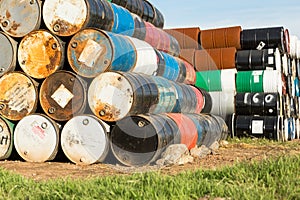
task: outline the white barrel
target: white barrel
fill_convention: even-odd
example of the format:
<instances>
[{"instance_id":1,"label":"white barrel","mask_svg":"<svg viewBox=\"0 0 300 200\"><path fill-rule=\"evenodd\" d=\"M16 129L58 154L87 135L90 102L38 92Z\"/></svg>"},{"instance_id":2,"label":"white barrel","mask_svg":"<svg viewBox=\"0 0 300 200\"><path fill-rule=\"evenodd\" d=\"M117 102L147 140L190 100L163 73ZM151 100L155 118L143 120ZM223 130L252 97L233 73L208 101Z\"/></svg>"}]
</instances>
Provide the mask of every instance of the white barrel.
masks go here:
<instances>
[{"instance_id":1,"label":"white barrel","mask_svg":"<svg viewBox=\"0 0 300 200\"><path fill-rule=\"evenodd\" d=\"M282 70L285 75L288 75L288 59L287 54L283 54L282 57Z\"/></svg>"},{"instance_id":2,"label":"white barrel","mask_svg":"<svg viewBox=\"0 0 300 200\"><path fill-rule=\"evenodd\" d=\"M133 44L135 48L137 59L136 57L136 62L134 67L131 72L142 73L149 75L155 75L157 74L158 66L157 56L155 51L153 47L151 45L144 41L132 37L128 37L127 35L127 37Z\"/></svg>"},{"instance_id":3,"label":"white barrel","mask_svg":"<svg viewBox=\"0 0 300 200\"><path fill-rule=\"evenodd\" d=\"M275 67L276 71L280 72L281 74L282 70L281 57L281 56L280 52L278 48L277 47L274 53L275 59Z\"/></svg>"},{"instance_id":4,"label":"white barrel","mask_svg":"<svg viewBox=\"0 0 300 200\"><path fill-rule=\"evenodd\" d=\"M217 115L221 117L225 120L227 116L232 114L235 113L235 91L225 91L227 92L221 91L223 92L209 92L210 95L212 100L212 108L210 112L212 114Z\"/></svg>"},{"instance_id":5,"label":"white barrel","mask_svg":"<svg viewBox=\"0 0 300 200\"><path fill-rule=\"evenodd\" d=\"M297 40L297 43L296 47L297 45L296 49L297 47L296 54L297 59L300 59L300 40Z\"/></svg>"},{"instance_id":6,"label":"white barrel","mask_svg":"<svg viewBox=\"0 0 300 200\"><path fill-rule=\"evenodd\" d=\"M54 159L58 151L59 139L59 126L55 122L45 115L36 113L36 114L29 115L20 120L15 129L14 136L14 145L19 155L25 160L29 162L42 162L49 161Z\"/></svg>"},{"instance_id":7,"label":"white barrel","mask_svg":"<svg viewBox=\"0 0 300 200\"><path fill-rule=\"evenodd\" d=\"M108 125L94 116L84 115L80 115L74 117L67 122L64 126L61 133L61 143L62 149L68 159L77 164L84 164L82 165L98 163L104 161L108 153L109 146L109 142L107 132Z\"/></svg>"},{"instance_id":8,"label":"white barrel","mask_svg":"<svg viewBox=\"0 0 300 200\"><path fill-rule=\"evenodd\" d=\"M4 75L6 73L14 70L16 66L17 54L17 42L8 35L3 32L0 32L0 76Z\"/></svg>"},{"instance_id":9,"label":"white barrel","mask_svg":"<svg viewBox=\"0 0 300 200\"><path fill-rule=\"evenodd\" d=\"M281 75L278 71L274 70L264 70L263 79L263 91L266 93L277 93L282 94L282 82Z\"/></svg>"},{"instance_id":10,"label":"white barrel","mask_svg":"<svg viewBox=\"0 0 300 200\"><path fill-rule=\"evenodd\" d=\"M1 4L0 9L0 17L1 21L0 26L4 32L8 34L13 37L23 37L30 32L39 29L41 22L41 8L42 0L28 0L24 1L16 0L2 0L0 3Z\"/></svg>"},{"instance_id":11,"label":"white barrel","mask_svg":"<svg viewBox=\"0 0 300 200\"><path fill-rule=\"evenodd\" d=\"M222 91L225 92L229 92L236 91L236 83L235 78L237 71L236 69L224 69L226 70L221 70L221 77Z\"/></svg>"},{"instance_id":12,"label":"white barrel","mask_svg":"<svg viewBox=\"0 0 300 200\"><path fill-rule=\"evenodd\" d=\"M297 36L293 35L291 35L290 38L290 54L291 58L296 58L297 56L297 40L298 40Z\"/></svg>"},{"instance_id":13,"label":"white barrel","mask_svg":"<svg viewBox=\"0 0 300 200\"><path fill-rule=\"evenodd\" d=\"M13 132L14 124L4 118L0 117L0 160L3 160L9 158L10 154L11 155L13 147Z\"/></svg>"}]
</instances>

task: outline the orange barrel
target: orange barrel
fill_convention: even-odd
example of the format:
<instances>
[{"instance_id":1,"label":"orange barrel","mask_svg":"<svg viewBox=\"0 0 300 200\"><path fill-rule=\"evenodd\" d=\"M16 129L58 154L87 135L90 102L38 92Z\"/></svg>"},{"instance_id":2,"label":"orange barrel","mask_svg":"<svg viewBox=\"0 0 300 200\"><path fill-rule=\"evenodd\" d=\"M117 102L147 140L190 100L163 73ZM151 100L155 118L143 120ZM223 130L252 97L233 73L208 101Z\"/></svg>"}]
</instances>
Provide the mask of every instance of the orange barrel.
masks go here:
<instances>
[{"instance_id":1,"label":"orange barrel","mask_svg":"<svg viewBox=\"0 0 300 200\"><path fill-rule=\"evenodd\" d=\"M207 49L205 50L196 50L195 55L195 68L199 71L204 71L208 69L210 70L213 69L235 69L236 65L236 48L234 47L230 47L228 48Z\"/></svg>"},{"instance_id":2,"label":"orange barrel","mask_svg":"<svg viewBox=\"0 0 300 200\"><path fill-rule=\"evenodd\" d=\"M84 77L92 78L103 72L108 70L127 71L131 70L135 66L136 62L136 55L135 48L132 43L127 37L117 34L100 30L94 29L84 29L73 36L68 46L68 60L73 70L78 74Z\"/></svg>"},{"instance_id":3,"label":"orange barrel","mask_svg":"<svg viewBox=\"0 0 300 200\"><path fill-rule=\"evenodd\" d=\"M40 29L42 15L41 17L42 1L40 0L32 0L28 1L12 0L2 0L0 10L0 25L1 29L9 35L13 37L23 37L32 31Z\"/></svg>"},{"instance_id":4,"label":"orange barrel","mask_svg":"<svg viewBox=\"0 0 300 200\"><path fill-rule=\"evenodd\" d=\"M0 114L6 118L10 120L20 120L24 117L36 111L38 99L38 95L37 86L36 82L22 72L14 71L3 75L0 79Z\"/></svg>"},{"instance_id":5,"label":"orange barrel","mask_svg":"<svg viewBox=\"0 0 300 200\"><path fill-rule=\"evenodd\" d=\"M241 33L242 29L241 26L233 26L235 27L230 27L213 29L201 30L200 34L200 38L201 44L203 49L208 49L221 48L234 47L237 49L241 49Z\"/></svg>"},{"instance_id":6,"label":"orange barrel","mask_svg":"<svg viewBox=\"0 0 300 200\"><path fill-rule=\"evenodd\" d=\"M178 42L181 49L200 49L200 28L198 27L191 27L189 28L182 28L168 29L164 29L167 33L173 36Z\"/></svg>"},{"instance_id":7,"label":"orange barrel","mask_svg":"<svg viewBox=\"0 0 300 200\"><path fill-rule=\"evenodd\" d=\"M56 71L62 68L64 63L65 43L63 42L57 37L52 34L46 30L37 30L39 31L34 31L28 34L21 40L18 51L18 58L19 64L25 73L34 78L38 79L42 79L47 77Z\"/></svg>"},{"instance_id":8,"label":"orange barrel","mask_svg":"<svg viewBox=\"0 0 300 200\"><path fill-rule=\"evenodd\" d=\"M180 52L179 58L180 58L187 61L189 63L193 66L195 67L196 66L195 63L195 54L196 50L194 49L181 49Z\"/></svg>"},{"instance_id":9,"label":"orange barrel","mask_svg":"<svg viewBox=\"0 0 300 200\"><path fill-rule=\"evenodd\" d=\"M181 144L185 144L188 148L189 150L195 147L196 147L197 142L198 138L198 134L196 126L194 122L190 118L183 114L175 113L167 113L166 115L172 119L173 120L174 120L178 127L180 132L181 140Z\"/></svg>"},{"instance_id":10,"label":"orange barrel","mask_svg":"<svg viewBox=\"0 0 300 200\"><path fill-rule=\"evenodd\" d=\"M36 113L27 116L20 120L16 126L14 134L14 145L19 155L25 160L29 162L44 162L52 160L56 157L58 151L59 143L59 126L55 122L45 115Z\"/></svg>"},{"instance_id":11,"label":"orange barrel","mask_svg":"<svg viewBox=\"0 0 300 200\"><path fill-rule=\"evenodd\" d=\"M285 43L284 28L282 27L270 27L266 28L248 29L242 31L241 34L241 45L242 49L246 50L251 49L259 49L257 50L265 49L274 48L279 48L280 52L282 53L287 52L286 50Z\"/></svg>"},{"instance_id":12,"label":"orange barrel","mask_svg":"<svg viewBox=\"0 0 300 200\"><path fill-rule=\"evenodd\" d=\"M0 117L0 160L4 160L10 157L12 153L13 149L13 136L15 125L15 124L8 120L3 117Z\"/></svg>"},{"instance_id":13,"label":"orange barrel","mask_svg":"<svg viewBox=\"0 0 300 200\"><path fill-rule=\"evenodd\" d=\"M94 116L90 115L78 115L69 120L64 126L61 132L61 143L62 149L67 158L74 163L79 164L92 164L96 163L103 162L106 157L108 153L109 147L109 140L107 134L109 130L109 126Z\"/></svg>"},{"instance_id":14,"label":"orange barrel","mask_svg":"<svg viewBox=\"0 0 300 200\"><path fill-rule=\"evenodd\" d=\"M69 71L60 70L52 74L45 79L42 83L40 89L39 98L41 106L44 112L50 117L55 120L60 121L66 121L70 119L75 115L83 113L86 107L86 85L84 81L74 73Z\"/></svg>"},{"instance_id":15,"label":"orange barrel","mask_svg":"<svg viewBox=\"0 0 300 200\"><path fill-rule=\"evenodd\" d=\"M8 35L3 32L0 31L0 72L0 76L1 76L8 72L14 71L16 66L17 54L17 42Z\"/></svg>"},{"instance_id":16,"label":"orange barrel","mask_svg":"<svg viewBox=\"0 0 300 200\"><path fill-rule=\"evenodd\" d=\"M221 117L225 120L227 116L231 115L231 114L235 113L235 91L219 91L217 92L209 92L210 95L212 100L212 107L210 113Z\"/></svg>"},{"instance_id":17,"label":"orange barrel","mask_svg":"<svg viewBox=\"0 0 300 200\"><path fill-rule=\"evenodd\" d=\"M173 144L179 144L181 141L181 136L177 124L171 119L165 115L139 115L129 116L122 119L116 123L111 132L111 149L118 161L125 165L130 166L141 166L149 164L156 161L168 145Z\"/></svg>"},{"instance_id":18,"label":"orange barrel","mask_svg":"<svg viewBox=\"0 0 300 200\"><path fill-rule=\"evenodd\" d=\"M210 147L213 143L217 141L218 142L221 140L226 140L228 136L228 127L225 122L222 118L216 115L210 114L187 114L186 116L193 120L197 128L199 140L197 141L197 145L199 146L204 145L208 147Z\"/></svg>"},{"instance_id":19,"label":"orange barrel","mask_svg":"<svg viewBox=\"0 0 300 200\"><path fill-rule=\"evenodd\" d=\"M157 49L165 52L171 55L175 56L179 56L180 52L180 47L177 40L172 36L167 33L161 29L155 27L155 26L148 22L144 22L145 24L146 32L145 41L149 43L152 46Z\"/></svg>"},{"instance_id":20,"label":"orange barrel","mask_svg":"<svg viewBox=\"0 0 300 200\"><path fill-rule=\"evenodd\" d=\"M50 1L45 1L43 7L43 19L45 24L50 31L57 35L62 36L69 36L73 35L82 29L89 27L93 27L98 28L105 30L112 30L113 25L114 21L114 14L110 3L106 1L102 0L96 0L98 1L90 0L80 0L76 1L72 0L63 0L65 1L57 0L52 0Z\"/></svg>"}]
</instances>

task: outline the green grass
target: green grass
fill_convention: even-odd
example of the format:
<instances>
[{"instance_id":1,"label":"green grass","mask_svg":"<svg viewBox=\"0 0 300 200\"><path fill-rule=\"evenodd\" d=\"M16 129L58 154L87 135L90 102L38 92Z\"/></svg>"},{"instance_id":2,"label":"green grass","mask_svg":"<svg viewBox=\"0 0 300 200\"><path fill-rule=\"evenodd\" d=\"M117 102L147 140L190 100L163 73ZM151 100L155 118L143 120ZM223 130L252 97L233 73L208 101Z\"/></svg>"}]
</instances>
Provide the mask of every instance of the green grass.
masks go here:
<instances>
[{"instance_id":1,"label":"green grass","mask_svg":"<svg viewBox=\"0 0 300 200\"><path fill-rule=\"evenodd\" d=\"M282 157L272 160L268 160L255 163L243 163L217 170L201 170L190 172L185 172L175 176L165 175L158 172L154 173L145 173L130 175L111 177L102 177L86 180L56 180L37 182L8 172L2 169L0 171L0 199L161 199L198 199L205 196L214 197L221 197L233 199L300 199L300 157L294 156L292 157Z\"/></svg>"}]
</instances>

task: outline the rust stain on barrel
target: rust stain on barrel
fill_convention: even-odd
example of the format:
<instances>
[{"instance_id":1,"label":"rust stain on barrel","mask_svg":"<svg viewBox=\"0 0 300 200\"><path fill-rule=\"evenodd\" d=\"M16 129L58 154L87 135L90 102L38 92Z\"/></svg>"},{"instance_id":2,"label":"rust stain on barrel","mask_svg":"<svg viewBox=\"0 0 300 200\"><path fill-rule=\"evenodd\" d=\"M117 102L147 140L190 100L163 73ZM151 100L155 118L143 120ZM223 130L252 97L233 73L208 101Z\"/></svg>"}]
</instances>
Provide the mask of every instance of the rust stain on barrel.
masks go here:
<instances>
[{"instance_id":1,"label":"rust stain on barrel","mask_svg":"<svg viewBox=\"0 0 300 200\"><path fill-rule=\"evenodd\" d=\"M52 29L53 27L54 32L58 34L59 35L66 36L70 36L76 33L84 27L82 25L77 26L74 24L72 24L64 20L58 19L53 23ZM58 31L54 30L54 26L58 26L57 25L59 26L59 30Z\"/></svg>"},{"instance_id":2,"label":"rust stain on barrel","mask_svg":"<svg viewBox=\"0 0 300 200\"><path fill-rule=\"evenodd\" d=\"M115 121L119 120L119 116L121 113L120 114L120 109L117 108L112 105L111 105L104 103L97 102L97 103L94 109L96 115L101 119L105 121ZM102 112L105 114L103 115L99 114Z\"/></svg>"}]
</instances>

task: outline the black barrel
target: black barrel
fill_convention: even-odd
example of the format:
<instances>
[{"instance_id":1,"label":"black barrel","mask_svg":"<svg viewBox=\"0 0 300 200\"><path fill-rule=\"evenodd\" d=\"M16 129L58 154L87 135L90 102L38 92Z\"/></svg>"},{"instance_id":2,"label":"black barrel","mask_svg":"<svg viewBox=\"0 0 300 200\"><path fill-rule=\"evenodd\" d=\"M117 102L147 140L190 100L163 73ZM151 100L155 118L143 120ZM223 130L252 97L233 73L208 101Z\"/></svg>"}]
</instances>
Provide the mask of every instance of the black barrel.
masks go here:
<instances>
[{"instance_id":1,"label":"black barrel","mask_svg":"<svg viewBox=\"0 0 300 200\"><path fill-rule=\"evenodd\" d=\"M243 50L237 51L236 58L236 66L237 70L241 71L242 70L264 70L267 68L276 69L275 62L275 56L274 54L275 50L273 49L265 49L261 50Z\"/></svg>"},{"instance_id":2,"label":"black barrel","mask_svg":"<svg viewBox=\"0 0 300 200\"><path fill-rule=\"evenodd\" d=\"M263 49L276 48L278 47L281 52L286 52L285 48L284 35L284 28L282 27L271 27L269 28L248 29L243 30L241 33L241 45L242 49L246 50L251 49Z\"/></svg>"},{"instance_id":3,"label":"black barrel","mask_svg":"<svg viewBox=\"0 0 300 200\"><path fill-rule=\"evenodd\" d=\"M258 115L275 116L280 114L280 102L279 100L280 98L278 93L237 93L235 99L235 110L237 115Z\"/></svg>"}]
</instances>

